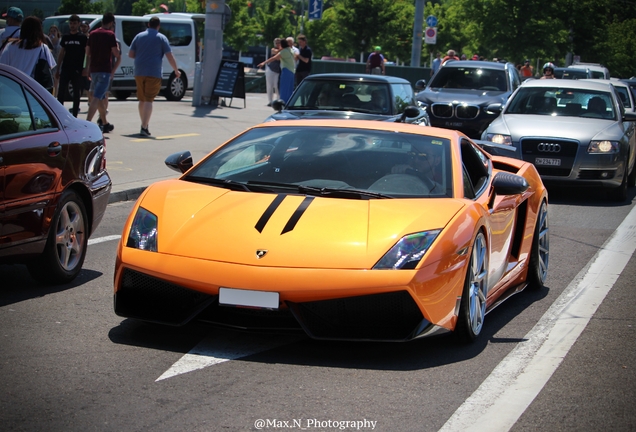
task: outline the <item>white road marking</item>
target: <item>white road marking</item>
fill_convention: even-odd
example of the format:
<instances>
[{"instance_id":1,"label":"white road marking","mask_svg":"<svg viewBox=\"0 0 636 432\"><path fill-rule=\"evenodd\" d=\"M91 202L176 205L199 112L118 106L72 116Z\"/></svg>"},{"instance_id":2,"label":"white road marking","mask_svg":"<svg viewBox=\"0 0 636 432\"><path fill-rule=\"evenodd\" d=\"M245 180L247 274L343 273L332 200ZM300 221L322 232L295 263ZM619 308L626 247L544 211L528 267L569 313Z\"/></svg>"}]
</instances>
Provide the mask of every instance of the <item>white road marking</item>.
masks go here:
<instances>
[{"instance_id":1,"label":"white road marking","mask_svg":"<svg viewBox=\"0 0 636 432\"><path fill-rule=\"evenodd\" d=\"M527 341L521 343L497 366L480 386L455 412L439 431L481 431L498 432L509 431L546 384L578 338L626 266L636 248L636 208L634 208L610 238L570 284L529 333L524 337Z\"/></svg>"},{"instance_id":2,"label":"white road marking","mask_svg":"<svg viewBox=\"0 0 636 432\"><path fill-rule=\"evenodd\" d=\"M107 236L91 239L88 240L88 245L91 245L109 241L118 240L121 238L121 235L109 235L111 236Z\"/></svg>"},{"instance_id":3,"label":"white road marking","mask_svg":"<svg viewBox=\"0 0 636 432\"><path fill-rule=\"evenodd\" d=\"M203 340L174 364L156 380L156 382L179 375L208 367L231 360L237 359L275 348L292 343L304 338L305 336L262 334L226 331L215 331Z\"/></svg>"}]
</instances>

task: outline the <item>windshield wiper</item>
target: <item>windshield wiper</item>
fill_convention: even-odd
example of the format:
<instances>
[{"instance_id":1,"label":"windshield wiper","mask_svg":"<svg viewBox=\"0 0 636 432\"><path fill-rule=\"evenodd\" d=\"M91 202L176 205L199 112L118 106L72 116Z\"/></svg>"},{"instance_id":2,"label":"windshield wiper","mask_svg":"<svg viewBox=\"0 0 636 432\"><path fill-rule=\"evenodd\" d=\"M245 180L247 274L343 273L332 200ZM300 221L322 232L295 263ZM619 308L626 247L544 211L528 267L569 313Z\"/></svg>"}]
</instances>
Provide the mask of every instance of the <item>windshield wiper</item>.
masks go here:
<instances>
[{"instance_id":1,"label":"windshield wiper","mask_svg":"<svg viewBox=\"0 0 636 432\"><path fill-rule=\"evenodd\" d=\"M316 187L299 185L298 188L300 192L307 194L321 196L326 196L336 198L350 198L354 197L360 199L376 198L383 199L392 199L393 197L388 195L364 190L352 189L344 189L320 187Z\"/></svg>"},{"instance_id":2,"label":"windshield wiper","mask_svg":"<svg viewBox=\"0 0 636 432\"><path fill-rule=\"evenodd\" d=\"M186 176L183 180L199 183L203 183L238 191L259 191L258 188L250 188L247 184L228 179L221 179L204 177L192 176Z\"/></svg>"},{"instance_id":3,"label":"windshield wiper","mask_svg":"<svg viewBox=\"0 0 636 432\"><path fill-rule=\"evenodd\" d=\"M376 198L389 199L394 197L382 194L363 190L351 189L345 189L321 187L317 187L287 183L282 183L259 181L248 181L247 183L249 187L256 186L274 188L290 189L297 192L310 195L321 196L325 196L337 198L352 198L352 197L360 199L371 198Z\"/></svg>"}]
</instances>

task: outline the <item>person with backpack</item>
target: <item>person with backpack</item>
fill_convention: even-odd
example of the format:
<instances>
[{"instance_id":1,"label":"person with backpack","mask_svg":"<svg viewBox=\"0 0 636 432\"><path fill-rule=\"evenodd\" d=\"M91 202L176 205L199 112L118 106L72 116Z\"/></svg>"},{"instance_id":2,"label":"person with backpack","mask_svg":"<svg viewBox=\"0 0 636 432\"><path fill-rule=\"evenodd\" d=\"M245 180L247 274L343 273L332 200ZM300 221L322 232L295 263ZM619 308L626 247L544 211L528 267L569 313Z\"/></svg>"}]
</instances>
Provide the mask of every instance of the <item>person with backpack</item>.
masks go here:
<instances>
[{"instance_id":1,"label":"person with backpack","mask_svg":"<svg viewBox=\"0 0 636 432\"><path fill-rule=\"evenodd\" d=\"M53 91L53 77L51 71L57 64L50 50L45 41L41 20L33 15L24 19L21 26L20 35L20 39L8 43L0 54L0 63L15 67L38 81L36 67L40 59L45 60L48 66L48 70L50 82L37 81L50 91Z\"/></svg>"},{"instance_id":2,"label":"person with backpack","mask_svg":"<svg viewBox=\"0 0 636 432\"><path fill-rule=\"evenodd\" d=\"M20 28L24 17L21 9L17 7L10 7L2 16L6 21L6 26L4 30L0 35L0 52L5 47L9 39L20 39Z\"/></svg>"},{"instance_id":3,"label":"person with backpack","mask_svg":"<svg viewBox=\"0 0 636 432\"><path fill-rule=\"evenodd\" d=\"M366 73L377 75L385 75L385 60L381 52L381 46L376 46L374 52L369 55L366 64Z\"/></svg>"}]
</instances>

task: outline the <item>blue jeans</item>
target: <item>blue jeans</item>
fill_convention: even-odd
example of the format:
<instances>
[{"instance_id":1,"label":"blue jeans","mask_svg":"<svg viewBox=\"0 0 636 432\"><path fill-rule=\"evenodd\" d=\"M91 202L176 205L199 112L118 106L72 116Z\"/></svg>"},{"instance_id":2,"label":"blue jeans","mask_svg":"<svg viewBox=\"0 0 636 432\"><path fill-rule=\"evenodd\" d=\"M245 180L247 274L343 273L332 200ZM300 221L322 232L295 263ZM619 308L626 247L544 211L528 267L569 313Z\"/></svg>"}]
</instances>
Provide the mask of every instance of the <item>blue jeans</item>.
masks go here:
<instances>
[{"instance_id":1,"label":"blue jeans","mask_svg":"<svg viewBox=\"0 0 636 432\"><path fill-rule=\"evenodd\" d=\"M110 81L111 75L110 73L91 73L91 79L93 82L94 87L93 92L93 97L100 100L104 99L109 88Z\"/></svg>"}]
</instances>

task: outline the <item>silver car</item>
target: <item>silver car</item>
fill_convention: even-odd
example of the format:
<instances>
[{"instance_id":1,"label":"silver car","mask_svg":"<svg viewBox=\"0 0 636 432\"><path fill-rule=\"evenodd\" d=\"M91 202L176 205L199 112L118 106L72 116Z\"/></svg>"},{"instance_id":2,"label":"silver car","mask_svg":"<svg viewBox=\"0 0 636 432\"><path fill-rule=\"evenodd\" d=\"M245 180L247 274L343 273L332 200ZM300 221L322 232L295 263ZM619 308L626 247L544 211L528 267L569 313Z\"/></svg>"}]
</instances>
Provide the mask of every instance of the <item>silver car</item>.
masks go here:
<instances>
[{"instance_id":1,"label":"silver car","mask_svg":"<svg viewBox=\"0 0 636 432\"><path fill-rule=\"evenodd\" d=\"M634 167L636 155L636 138L634 134L634 123L636 115L633 111L626 111L615 87L607 82L589 80L528 80L513 94L504 108L492 106L488 110L502 110L500 116L492 122L482 135L482 145L488 152L519 158L533 163L544 181L573 185L595 185L611 188L611 197L619 202L627 198L627 187L636 185L636 171Z\"/></svg>"}]
</instances>

